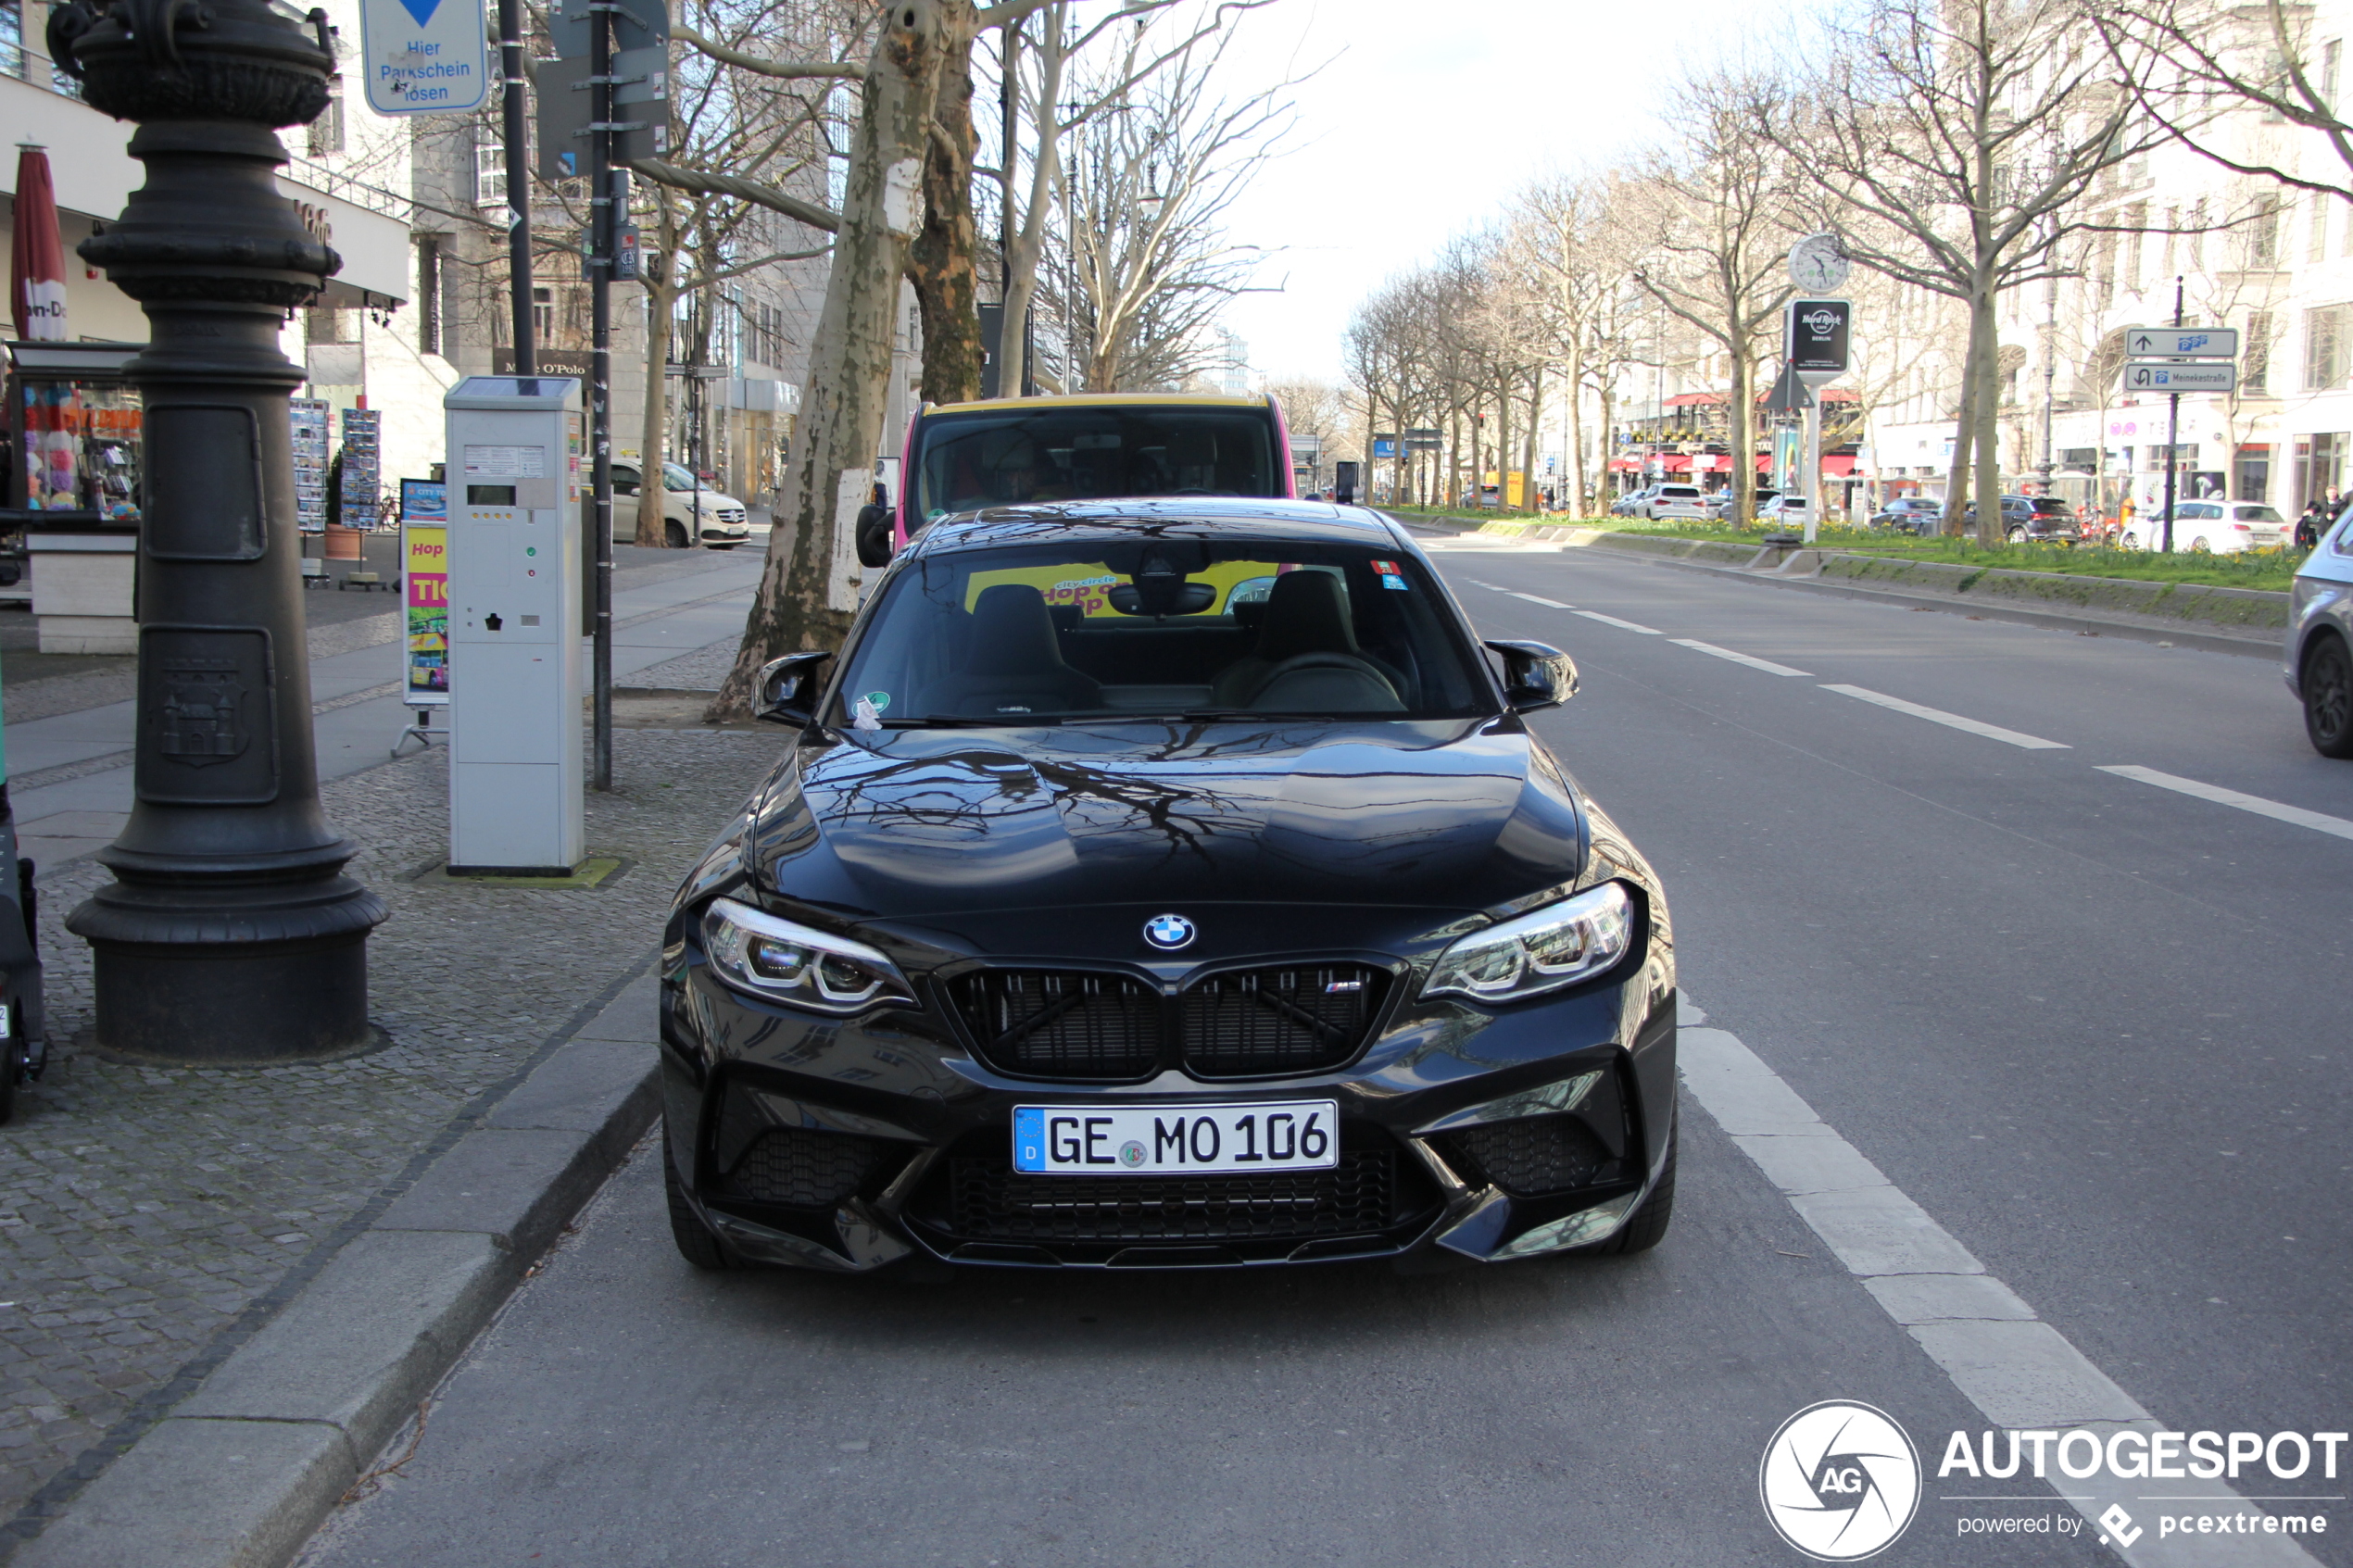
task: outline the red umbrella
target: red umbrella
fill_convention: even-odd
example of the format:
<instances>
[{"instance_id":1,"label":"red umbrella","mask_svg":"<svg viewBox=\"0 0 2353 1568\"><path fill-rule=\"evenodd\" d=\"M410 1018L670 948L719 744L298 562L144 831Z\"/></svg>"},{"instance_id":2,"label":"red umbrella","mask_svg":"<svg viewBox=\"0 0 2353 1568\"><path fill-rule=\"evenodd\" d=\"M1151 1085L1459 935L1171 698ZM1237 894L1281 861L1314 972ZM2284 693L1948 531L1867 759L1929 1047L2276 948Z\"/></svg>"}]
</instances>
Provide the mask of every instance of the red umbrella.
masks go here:
<instances>
[{"instance_id":1,"label":"red umbrella","mask_svg":"<svg viewBox=\"0 0 2353 1568\"><path fill-rule=\"evenodd\" d=\"M50 169L44 150L36 144L21 144L16 184L11 275L11 300L17 334L20 339L61 341L67 337L66 273Z\"/></svg>"}]
</instances>

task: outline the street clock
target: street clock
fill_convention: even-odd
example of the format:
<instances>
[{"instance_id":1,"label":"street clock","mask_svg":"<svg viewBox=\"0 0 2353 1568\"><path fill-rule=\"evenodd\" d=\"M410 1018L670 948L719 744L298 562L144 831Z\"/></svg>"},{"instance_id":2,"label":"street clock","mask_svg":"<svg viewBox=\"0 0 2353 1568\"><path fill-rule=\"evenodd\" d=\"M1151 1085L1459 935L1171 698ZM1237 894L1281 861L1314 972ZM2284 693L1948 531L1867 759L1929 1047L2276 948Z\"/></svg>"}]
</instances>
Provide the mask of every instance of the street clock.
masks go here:
<instances>
[{"instance_id":1,"label":"street clock","mask_svg":"<svg viewBox=\"0 0 2353 1568\"><path fill-rule=\"evenodd\" d=\"M1799 289L1818 294L1835 290L1846 281L1852 267L1837 233L1818 232L1806 236L1793 245L1787 259L1790 277Z\"/></svg>"}]
</instances>

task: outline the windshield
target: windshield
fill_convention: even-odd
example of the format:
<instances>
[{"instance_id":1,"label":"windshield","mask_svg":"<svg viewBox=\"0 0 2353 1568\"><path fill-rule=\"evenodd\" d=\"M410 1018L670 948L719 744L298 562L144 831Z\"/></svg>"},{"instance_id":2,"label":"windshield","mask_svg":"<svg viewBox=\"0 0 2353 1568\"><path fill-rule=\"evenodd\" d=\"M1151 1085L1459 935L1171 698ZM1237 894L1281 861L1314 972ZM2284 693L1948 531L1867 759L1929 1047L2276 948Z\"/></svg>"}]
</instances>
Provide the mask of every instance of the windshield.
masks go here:
<instances>
[{"instance_id":1,"label":"windshield","mask_svg":"<svg viewBox=\"0 0 2353 1568\"><path fill-rule=\"evenodd\" d=\"M931 555L895 576L850 656L834 722L862 729L946 723L1026 724L1076 718L1254 715L1454 718L1492 713L1493 697L1434 582L1417 561L1368 546L1164 537L1126 542L1015 547Z\"/></svg>"},{"instance_id":2,"label":"windshield","mask_svg":"<svg viewBox=\"0 0 2353 1568\"><path fill-rule=\"evenodd\" d=\"M1273 420L1265 408L1132 406L932 416L924 423L915 492L916 514L925 524L947 513L1000 505L1142 495L1202 495L1266 497L1283 494L1273 451Z\"/></svg>"},{"instance_id":3,"label":"windshield","mask_svg":"<svg viewBox=\"0 0 2353 1568\"><path fill-rule=\"evenodd\" d=\"M664 482L666 489L674 492L688 492L698 488L695 475L686 468L676 463L665 462L663 466ZM710 485L703 485L698 488L709 489Z\"/></svg>"},{"instance_id":4,"label":"windshield","mask_svg":"<svg viewBox=\"0 0 2353 1568\"><path fill-rule=\"evenodd\" d=\"M2271 524L2284 524L2284 520L2279 512L2267 505L2240 506L2237 515L2243 521Z\"/></svg>"}]
</instances>

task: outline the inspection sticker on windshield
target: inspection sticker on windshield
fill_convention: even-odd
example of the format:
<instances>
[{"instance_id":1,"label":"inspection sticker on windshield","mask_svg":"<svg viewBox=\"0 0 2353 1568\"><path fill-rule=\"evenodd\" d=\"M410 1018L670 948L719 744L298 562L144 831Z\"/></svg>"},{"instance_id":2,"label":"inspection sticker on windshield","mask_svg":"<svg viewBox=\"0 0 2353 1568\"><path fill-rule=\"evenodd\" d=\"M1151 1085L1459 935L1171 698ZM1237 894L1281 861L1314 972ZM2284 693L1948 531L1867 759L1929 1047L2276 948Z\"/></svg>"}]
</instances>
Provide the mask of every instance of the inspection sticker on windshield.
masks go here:
<instances>
[{"instance_id":1,"label":"inspection sticker on windshield","mask_svg":"<svg viewBox=\"0 0 2353 1568\"><path fill-rule=\"evenodd\" d=\"M1409 586L1396 562L1390 560L1376 560L1370 563L1379 576L1382 585L1386 589L1407 591Z\"/></svg>"},{"instance_id":2,"label":"inspection sticker on windshield","mask_svg":"<svg viewBox=\"0 0 2353 1568\"><path fill-rule=\"evenodd\" d=\"M1013 1164L1024 1173L1101 1175L1333 1169L1338 1163L1336 1101L1292 1100L1256 1104L1149 1106L1017 1107L1013 1114Z\"/></svg>"}]
</instances>

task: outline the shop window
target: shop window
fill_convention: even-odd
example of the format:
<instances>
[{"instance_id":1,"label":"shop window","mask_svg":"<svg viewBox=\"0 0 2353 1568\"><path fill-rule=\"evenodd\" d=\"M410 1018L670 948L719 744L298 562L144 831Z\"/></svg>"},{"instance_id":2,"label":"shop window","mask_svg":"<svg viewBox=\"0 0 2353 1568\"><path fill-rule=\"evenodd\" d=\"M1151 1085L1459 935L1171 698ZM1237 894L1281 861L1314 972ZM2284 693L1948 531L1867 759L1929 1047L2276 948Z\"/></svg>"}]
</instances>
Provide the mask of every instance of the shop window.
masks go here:
<instances>
[{"instance_id":1,"label":"shop window","mask_svg":"<svg viewBox=\"0 0 2353 1568\"><path fill-rule=\"evenodd\" d=\"M487 207L504 207L507 201L505 154L502 144L477 144L475 151L475 197L477 205Z\"/></svg>"},{"instance_id":2,"label":"shop window","mask_svg":"<svg viewBox=\"0 0 2353 1568\"><path fill-rule=\"evenodd\" d=\"M555 309L552 288L539 286L533 289L533 315L535 338L540 346L545 346L553 337L555 327Z\"/></svg>"},{"instance_id":3,"label":"shop window","mask_svg":"<svg viewBox=\"0 0 2353 1568\"><path fill-rule=\"evenodd\" d=\"M2269 361L2274 327L2272 312L2258 311L2249 314L2241 364L2241 387L2244 392L2262 394L2268 390Z\"/></svg>"}]
</instances>

